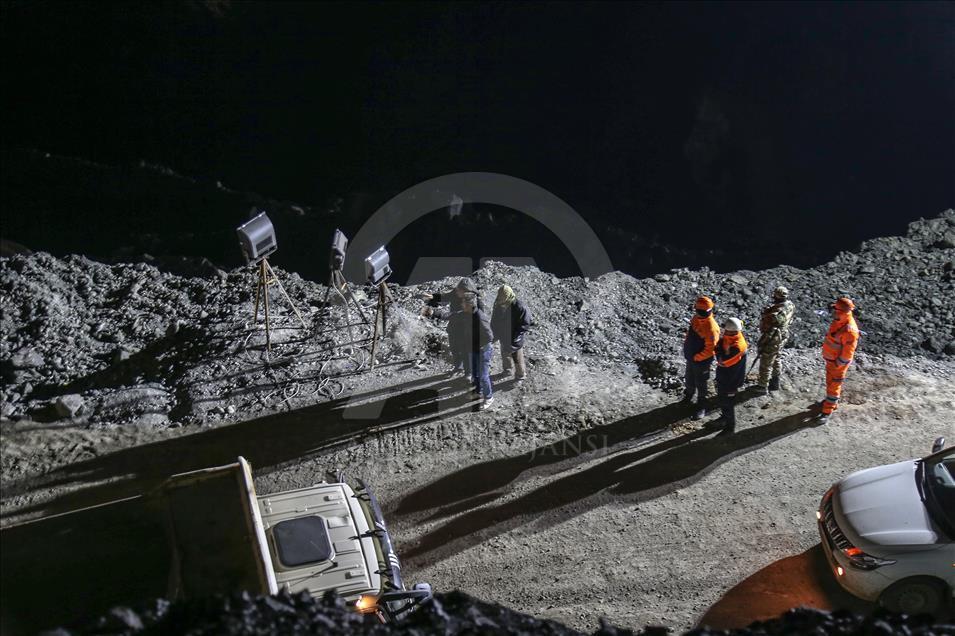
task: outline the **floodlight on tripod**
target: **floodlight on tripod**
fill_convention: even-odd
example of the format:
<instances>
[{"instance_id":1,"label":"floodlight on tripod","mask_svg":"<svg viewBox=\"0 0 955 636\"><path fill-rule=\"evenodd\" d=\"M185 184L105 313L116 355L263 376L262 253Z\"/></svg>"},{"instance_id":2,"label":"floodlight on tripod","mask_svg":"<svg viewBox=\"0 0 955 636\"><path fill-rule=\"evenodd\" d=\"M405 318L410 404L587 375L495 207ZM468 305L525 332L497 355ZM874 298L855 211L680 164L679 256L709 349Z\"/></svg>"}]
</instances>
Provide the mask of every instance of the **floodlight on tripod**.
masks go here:
<instances>
[{"instance_id":1,"label":"floodlight on tripod","mask_svg":"<svg viewBox=\"0 0 955 636\"><path fill-rule=\"evenodd\" d=\"M378 340L386 331L387 305L393 301L385 280L393 273L389 264L390 257L383 245L365 259L365 270L367 281L371 284L377 286L378 294L375 319L372 339L371 362L371 369L375 366Z\"/></svg>"},{"instance_id":2,"label":"floodlight on tripod","mask_svg":"<svg viewBox=\"0 0 955 636\"><path fill-rule=\"evenodd\" d=\"M277 244L274 227L264 210L236 229L241 250L245 259L248 264L255 264L266 258L277 250Z\"/></svg>"},{"instance_id":3,"label":"floodlight on tripod","mask_svg":"<svg viewBox=\"0 0 955 636\"><path fill-rule=\"evenodd\" d=\"M271 350L271 333L269 288L272 283L276 285L301 323L303 329L307 329L305 322L268 262L268 257L277 250L277 242L273 225L264 210L236 229L240 247L247 263L256 266L257 272L254 319L257 323L260 301L263 301L265 320L266 352L267 360Z\"/></svg>"},{"instance_id":4,"label":"floodlight on tripod","mask_svg":"<svg viewBox=\"0 0 955 636\"><path fill-rule=\"evenodd\" d=\"M333 235L330 250L329 269L335 271L335 270L342 271L348 244L348 239L340 229L336 229Z\"/></svg>"},{"instance_id":5,"label":"floodlight on tripod","mask_svg":"<svg viewBox=\"0 0 955 636\"><path fill-rule=\"evenodd\" d=\"M330 272L328 285L322 305L323 309L329 307L329 296L332 290L341 298L346 317L346 322L351 335L351 325L348 321L348 311L347 307L349 300L353 303L362 319L363 323L368 324L368 319L361 305L350 289L342 271L349 241L345 235L340 229L336 229L333 234L329 254L329 268Z\"/></svg>"}]
</instances>

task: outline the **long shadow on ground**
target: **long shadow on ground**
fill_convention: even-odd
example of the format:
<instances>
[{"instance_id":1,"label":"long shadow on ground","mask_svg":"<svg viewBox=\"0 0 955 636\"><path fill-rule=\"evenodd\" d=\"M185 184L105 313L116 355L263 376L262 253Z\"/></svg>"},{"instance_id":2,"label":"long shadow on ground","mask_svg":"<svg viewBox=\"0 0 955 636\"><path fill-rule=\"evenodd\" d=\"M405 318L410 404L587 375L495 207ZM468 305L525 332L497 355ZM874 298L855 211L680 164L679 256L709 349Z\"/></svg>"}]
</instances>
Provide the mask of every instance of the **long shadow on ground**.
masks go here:
<instances>
[{"instance_id":1,"label":"long shadow on ground","mask_svg":"<svg viewBox=\"0 0 955 636\"><path fill-rule=\"evenodd\" d=\"M449 521L425 535L418 544L404 551L405 560L419 565L441 560L533 520L538 527L563 522L570 516L582 513L593 506L597 495L606 492L637 502L652 499L672 492L698 480L721 464L737 456L748 453L814 424L809 411L785 417L761 426L747 429L729 437L701 439L714 432L707 428L631 451L616 453L588 468L574 471L507 502L474 509ZM656 411L653 422L670 406Z\"/></svg>"},{"instance_id":2,"label":"long shadow on ground","mask_svg":"<svg viewBox=\"0 0 955 636\"><path fill-rule=\"evenodd\" d=\"M383 428L424 423L472 411L474 401L460 392L465 388L461 383L440 374L364 394L339 399L284 413L279 413L202 432L131 448L66 466L43 476L3 485L6 497L47 488L77 483L102 485L82 488L45 502L7 512L4 516L41 513L50 514L72 510L142 493L173 474L234 462L238 455L245 456L257 470L269 469L338 445L355 442Z\"/></svg>"},{"instance_id":3,"label":"long shadow on ground","mask_svg":"<svg viewBox=\"0 0 955 636\"><path fill-rule=\"evenodd\" d=\"M400 516L407 516L426 511L432 511L431 519L443 517L473 503L472 498L486 500L491 494L524 476L550 471L557 472L582 461L586 461L598 453L607 453L620 446L625 450L636 444L645 444L665 437L671 426L689 417L693 411L692 407L679 403L672 403L640 414L600 426L590 428L523 454L496 459L468 466L447 475L405 496L398 504L395 513ZM744 391L738 396L737 404L741 404L756 394Z\"/></svg>"}]
</instances>

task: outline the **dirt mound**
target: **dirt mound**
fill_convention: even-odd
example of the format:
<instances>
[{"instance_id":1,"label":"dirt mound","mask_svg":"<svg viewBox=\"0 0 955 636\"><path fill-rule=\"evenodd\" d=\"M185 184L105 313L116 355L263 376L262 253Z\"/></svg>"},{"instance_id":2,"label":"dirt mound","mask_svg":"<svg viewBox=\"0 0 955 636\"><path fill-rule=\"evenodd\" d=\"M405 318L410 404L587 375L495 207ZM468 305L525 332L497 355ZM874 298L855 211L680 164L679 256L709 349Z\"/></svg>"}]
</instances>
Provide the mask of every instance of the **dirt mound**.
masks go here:
<instances>
[{"instance_id":1,"label":"dirt mound","mask_svg":"<svg viewBox=\"0 0 955 636\"><path fill-rule=\"evenodd\" d=\"M347 343L371 337L369 326L343 327L359 318L353 306L348 321L339 308L330 313L319 310L326 288L280 271L284 285L304 315L307 333L278 293L273 291L276 350L269 366L263 367L264 333L252 322L255 276L246 268L227 273L207 263L205 277L184 278L144 263L107 265L76 256L60 259L39 252L0 259L0 291L3 297L0 355L4 384L0 405L3 417L48 421L65 418L90 424L147 424L164 426L228 421L338 396L356 384L353 374L371 364L366 351ZM718 274L708 270L676 270L641 280L616 272L596 278L557 278L533 268L490 263L474 274L488 303L499 285L507 281L526 300L534 318L534 355L573 361L585 358L594 366L636 365L643 380L662 389L678 387L680 368L670 363L683 335L690 301L700 293L715 297L718 315L741 317L752 340L760 309L776 284L788 285L797 308L790 348L816 348L828 323L825 309L836 296L849 295L857 301L863 351L873 354L955 356L955 211L949 210L936 219L914 222L906 236L867 241L857 253L842 253L831 263L805 271L783 266L764 271ZM391 309L382 361L420 363L438 356L446 339L441 326L417 317L418 295L427 288L448 288L456 281L448 279L432 285L392 288L398 304ZM372 289L359 293L366 314L373 315Z\"/></svg>"},{"instance_id":2,"label":"dirt mound","mask_svg":"<svg viewBox=\"0 0 955 636\"><path fill-rule=\"evenodd\" d=\"M256 596L245 594L174 603L159 599L136 611L126 607L113 608L108 614L77 630L63 629L45 632L45 636L188 634L195 636L224 636L245 634L274 635L324 634L359 635L415 634L483 634L575 636L583 633L552 621L543 620L491 603L483 602L459 591L441 594L399 624L383 625L373 617L357 614L332 593L318 600L305 593L290 595L284 591L275 596ZM773 620L756 622L747 628L724 631L699 628L684 633L695 636L718 634L748 635L805 634L851 636L905 634L909 636L930 636L954 633L955 625L935 622L929 616L913 617L883 613L868 617L845 612L830 612L803 608L792 610ZM671 633L668 629L653 626L637 631L618 629L602 620L594 636L659 635Z\"/></svg>"}]
</instances>

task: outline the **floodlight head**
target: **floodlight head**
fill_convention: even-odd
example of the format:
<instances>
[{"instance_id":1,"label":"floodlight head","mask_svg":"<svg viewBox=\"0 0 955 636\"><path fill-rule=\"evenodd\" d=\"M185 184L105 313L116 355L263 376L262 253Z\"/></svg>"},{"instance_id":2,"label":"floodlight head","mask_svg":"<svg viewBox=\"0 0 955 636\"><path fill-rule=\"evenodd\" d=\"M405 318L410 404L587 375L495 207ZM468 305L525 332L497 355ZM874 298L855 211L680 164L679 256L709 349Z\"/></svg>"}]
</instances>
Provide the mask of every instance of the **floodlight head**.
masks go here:
<instances>
[{"instance_id":1,"label":"floodlight head","mask_svg":"<svg viewBox=\"0 0 955 636\"><path fill-rule=\"evenodd\" d=\"M365 259L365 271L368 282L374 285L388 278L392 272L389 264L390 258L388 253L383 246L377 250Z\"/></svg>"},{"instance_id":2,"label":"floodlight head","mask_svg":"<svg viewBox=\"0 0 955 636\"><path fill-rule=\"evenodd\" d=\"M330 270L341 270L343 266L348 244L348 239L340 229L336 229L333 235L330 250Z\"/></svg>"},{"instance_id":3,"label":"floodlight head","mask_svg":"<svg viewBox=\"0 0 955 636\"><path fill-rule=\"evenodd\" d=\"M247 263L257 263L277 250L277 243L273 226L264 210L239 227L237 231L240 247Z\"/></svg>"}]
</instances>

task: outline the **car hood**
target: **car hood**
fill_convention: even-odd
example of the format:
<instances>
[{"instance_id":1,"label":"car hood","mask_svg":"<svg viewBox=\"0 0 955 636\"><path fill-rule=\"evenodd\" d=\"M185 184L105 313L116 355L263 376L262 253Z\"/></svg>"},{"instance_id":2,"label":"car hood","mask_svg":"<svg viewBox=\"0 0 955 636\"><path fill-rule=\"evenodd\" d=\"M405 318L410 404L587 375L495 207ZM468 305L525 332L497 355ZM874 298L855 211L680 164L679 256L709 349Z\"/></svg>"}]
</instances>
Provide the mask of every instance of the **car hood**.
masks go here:
<instances>
[{"instance_id":1,"label":"car hood","mask_svg":"<svg viewBox=\"0 0 955 636\"><path fill-rule=\"evenodd\" d=\"M905 461L894 464L876 467L854 473L838 483L834 498L834 511L837 515L840 527L854 545L863 547L867 544L890 546L924 546L938 543L941 539L925 507L916 484L915 474L917 463L913 461Z\"/></svg>"}]
</instances>

